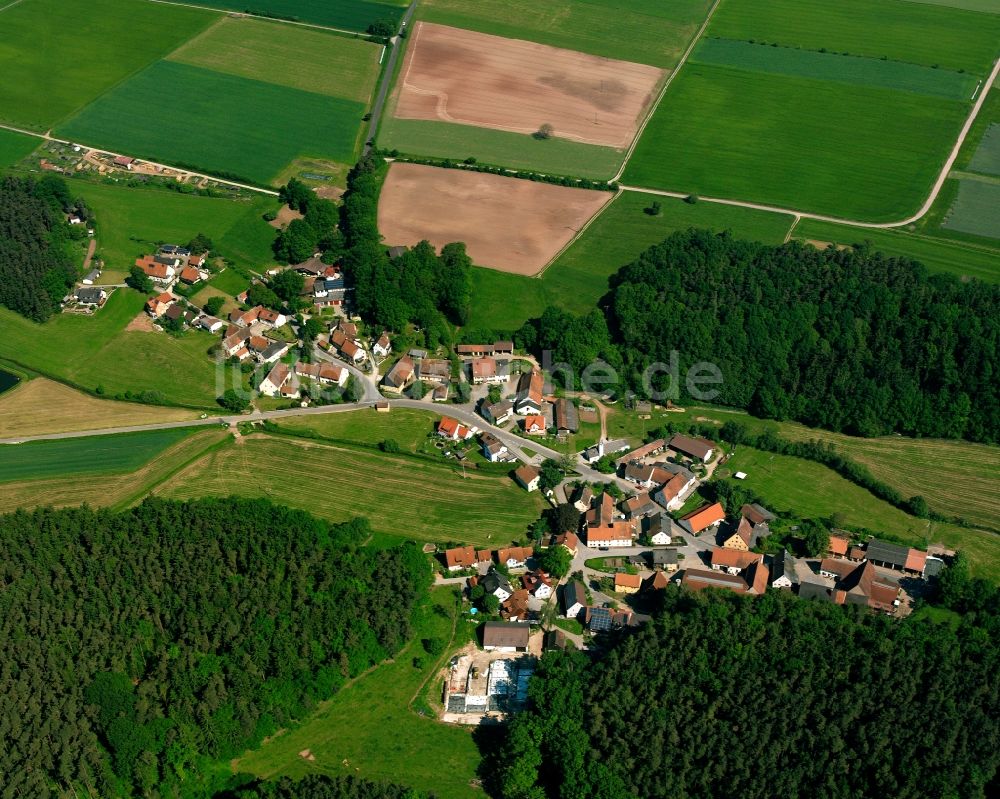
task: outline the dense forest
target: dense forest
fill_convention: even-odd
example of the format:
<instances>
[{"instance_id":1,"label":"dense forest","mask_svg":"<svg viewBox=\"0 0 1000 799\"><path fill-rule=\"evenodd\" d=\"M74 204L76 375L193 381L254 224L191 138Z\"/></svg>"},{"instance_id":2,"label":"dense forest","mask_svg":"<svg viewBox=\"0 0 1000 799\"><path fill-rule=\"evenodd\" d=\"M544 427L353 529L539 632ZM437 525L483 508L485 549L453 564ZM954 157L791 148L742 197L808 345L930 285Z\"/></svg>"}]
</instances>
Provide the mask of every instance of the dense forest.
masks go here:
<instances>
[{"instance_id":1,"label":"dense forest","mask_svg":"<svg viewBox=\"0 0 1000 799\"><path fill-rule=\"evenodd\" d=\"M715 402L746 409L765 418L793 419L808 425L867 436L890 433L967 439L993 443L1000 438L1000 287L941 274L929 275L920 264L865 249L820 251L794 242L775 247L695 230L673 234L612 276L607 322L633 388L640 390L639 374L653 361L669 363L671 350L679 352L682 377L689 365L703 360L718 365L724 378ZM690 400L682 384L680 402Z\"/></svg>"},{"instance_id":2,"label":"dense forest","mask_svg":"<svg viewBox=\"0 0 1000 799\"><path fill-rule=\"evenodd\" d=\"M0 797L47 797L63 790L100 797L192 795L210 789L210 764L231 757L304 714L348 679L396 652L409 639L411 610L429 582L429 566L413 544L380 552L358 546L369 536L365 520L332 526L265 500L231 499L179 503L151 499L124 513L82 508L13 513L0 519L0 764Z\"/></svg>"},{"instance_id":3,"label":"dense forest","mask_svg":"<svg viewBox=\"0 0 1000 799\"><path fill-rule=\"evenodd\" d=\"M308 775L297 781L287 778L280 778L275 781L259 782L250 787L218 795L216 799L425 799L425 796L412 789L388 783L378 783L351 776Z\"/></svg>"},{"instance_id":4,"label":"dense forest","mask_svg":"<svg viewBox=\"0 0 1000 799\"><path fill-rule=\"evenodd\" d=\"M604 799L737 796L747 799L814 795L838 799L864 797L981 799L995 792L1000 752L1000 608L995 590L978 608L951 622L879 617L862 608L811 602L777 590L755 598L712 592L697 595L671 587L653 621L634 632L624 633L596 662L577 652L546 654L530 689L533 707L513 719L498 768L499 793L506 799ZM956 591L961 603L973 599L966 580Z\"/></svg>"},{"instance_id":5,"label":"dense forest","mask_svg":"<svg viewBox=\"0 0 1000 799\"><path fill-rule=\"evenodd\" d=\"M35 321L43 321L58 309L60 302L73 284L77 273L69 246L71 231L64 217L68 211L80 212L85 218L88 213L82 202L73 200L65 181L56 176L50 175L38 180L8 176L0 179L0 304Z\"/></svg>"},{"instance_id":6,"label":"dense forest","mask_svg":"<svg viewBox=\"0 0 1000 799\"><path fill-rule=\"evenodd\" d=\"M348 187L341 206L340 226L345 248L344 257L345 275L354 289L353 299L357 311L367 323L377 329L384 328L401 331L411 322L424 331L425 344L431 347L452 341L450 325L463 325L468 321L471 299L471 261L462 242L444 245L439 254L425 240L395 259L390 259L377 228L377 211L378 197L385 166L382 158L370 153L361 159L348 176Z\"/></svg>"}]
</instances>

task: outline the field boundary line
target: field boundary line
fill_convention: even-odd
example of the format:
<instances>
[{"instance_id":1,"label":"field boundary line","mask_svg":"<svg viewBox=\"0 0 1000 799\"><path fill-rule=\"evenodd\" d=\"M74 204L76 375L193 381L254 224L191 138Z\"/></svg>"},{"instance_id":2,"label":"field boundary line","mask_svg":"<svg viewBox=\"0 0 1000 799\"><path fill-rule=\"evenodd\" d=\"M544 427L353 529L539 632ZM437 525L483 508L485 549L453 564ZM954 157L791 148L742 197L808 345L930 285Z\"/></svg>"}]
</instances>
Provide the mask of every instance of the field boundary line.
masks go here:
<instances>
[{"instance_id":1,"label":"field boundary line","mask_svg":"<svg viewBox=\"0 0 1000 799\"><path fill-rule=\"evenodd\" d=\"M15 0L7 5L0 8L0 13L9 9L23 2L25 0Z\"/></svg>"},{"instance_id":2,"label":"field boundary line","mask_svg":"<svg viewBox=\"0 0 1000 799\"><path fill-rule=\"evenodd\" d=\"M549 268L554 265L559 258L568 251L568 250L611 205L620 197L623 192L620 186L615 192L613 197L592 215L587 221L561 249L531 278L536 279L540 279Z\"/></svg>"},{"instance_id":3,"label":"field boundary line","mask_svg":"<svg viewBox=\"0 0 1000 799\"><path fill-rule=\"evenodd\" d=\"M947 159L942 167L927 199L916 213L904 219L890 222L869 222L747 201L708 197L697 194L699 201L728 205L795 216L801 219L809 219L868 229L887 230L898 228L917 222L930 211L950 174L961 149L980 111L1000 72L1000 57L995 62L990 74L984 83L984 87L969 113ZM691 195L686 193L633 186L621 185L622 190L682 199Z\"/></svg>"},{"instance_id":4,"label":"field boundary line","mask_svg":"<svg viewBox=\"0 0 1000 799\"><path fill-rule=\"evenodd\" d=\"M159 168L172 170L186 174L192 177L207 179L221 184L235 187L271 196L278 197L278 191L218 177L210 174L198 172L182 167L154 161L146 158L138 157L79 142L75 142L53 136L49 132L41 133L1 123L0 128L47 141L70 145L77 144L84 149L113 156L131 157L135 159Z\"/></svg>"},{"instance_id":5,"label":"field boundary line","mask_svg":"<svg viewBox=\"0 0 1000 799\"><path fill-rule=\"evenodd\" d=\"M705 19L679 60L665 80L659 93L639 127L626 153L619 170L611 180L612 183L620 180L644 131L664 98L669 87L676 76L687 62L697 43L701 40L722 0L715 0Z\"/></svg>"},{"instance_id":6,"label":"field boundary line","mask_svg":"<svg viewBox=\"0 0 1000 799\"><path fill-rule=\"evenodd\" d=\"M303 27L312 28L344 34L354 37L362 38L369 35L363 31L351 30L331 26L273 17L246 11L239 11L231 9L221 9L209 6L192 3L179 2L179 0L148 0L154 3L202 10L230 16L245 17Z\"/></svg>"}]
</instances>

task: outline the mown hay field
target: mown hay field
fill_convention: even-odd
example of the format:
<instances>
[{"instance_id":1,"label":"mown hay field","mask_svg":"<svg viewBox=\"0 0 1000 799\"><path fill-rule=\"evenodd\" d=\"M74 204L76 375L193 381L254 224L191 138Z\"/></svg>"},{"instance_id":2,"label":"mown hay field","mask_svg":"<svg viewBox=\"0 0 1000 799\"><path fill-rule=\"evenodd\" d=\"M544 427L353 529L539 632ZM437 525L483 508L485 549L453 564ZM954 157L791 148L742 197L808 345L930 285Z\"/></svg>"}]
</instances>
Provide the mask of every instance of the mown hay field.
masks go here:
<instances>
[{"instance_id":1,"label":"mown hay field","mask_svg":"<svg viewBox=\"0 0 1000 799\"><path fill-rule=\"evenodd\" d=\"M218 19L218 15L209 11L137 0L91 0L85 4L56 0L22 0L18 3L3 2L0 18L0 121L43 131L86 105L119 82L161 57Z\"/></svg>"},{"instance_id":2,"label":"mown hay field","mask_svg":"<svg viewBox=\"0 0 1000 799\"><path fill-rule=\"evenodd\" d=\"M379 72L379 57L383 47L371 42L317 30L257 19L226 17L170 54L168 60L251 79L362 103L369 103Z\"/></svg>"},{"instance_id":3,"label":"mown hay field","mask_svg":"<svg viewBox=\"0 0 1000 799\"><path fill-rule=\"evenodd\" d=\"M203 496L263 496L282 504L302 508L330 521L343 521L356 516L369 517L374 532L423 541L461 541L484 546L519 538L542 510L538 493L527 494L506 476L477 474L470 470L466 479L450 467L403 456L396 456L329 444L254 433L215 451L182 470L168 484L158 487L154 493L179 500Z\"/></svg>"},{"instance_id":4,"label":"mown hay field","mask_svg":"<svg viewBox=\"0 0 1000 799\"><path fill-rule=\"evenodd\" d=\"M58 128L60 136L146 158L266 184L300 155L320 156L347 163L355 159L365 104L171 61L159 61L107 93Z\"/></svg>"},{"instance_id":5,"label":"mown hay field","mask_svg":"<svg viewBox=\"0 0 1000 799\"><path fill-rule=\"evenodd\" d=\"M0 395L0 438L8 438L62 432L69 432L194 419L200 415L196 411L95 398L60 383L39 377L21 382L18 386Z\"/></svg>"}]
</instances>

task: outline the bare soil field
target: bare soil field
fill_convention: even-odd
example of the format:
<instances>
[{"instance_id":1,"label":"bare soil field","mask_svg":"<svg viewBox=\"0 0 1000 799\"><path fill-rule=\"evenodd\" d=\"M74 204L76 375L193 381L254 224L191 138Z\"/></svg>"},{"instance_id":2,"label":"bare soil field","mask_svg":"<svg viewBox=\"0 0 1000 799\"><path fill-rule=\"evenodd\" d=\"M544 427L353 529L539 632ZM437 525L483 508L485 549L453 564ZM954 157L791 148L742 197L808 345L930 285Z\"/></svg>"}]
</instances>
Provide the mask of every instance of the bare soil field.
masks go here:
<instances>
[{"instance_id":1,"label":"bare soil field","mask_svg":"<svg viewBox=\"0 0 1000 799\"><path fill-rule=\"evenodd\" d=\"M190 420L199 417L199 412L186 409L161 407L94 398L57 382L40 377L23 382L0 397L0 437L6 437L86 430L151 423Z\"/></svg>"},{"instance_id":2,"label":"bare soil field","mask_svg":"<svg viewBox=\"0 0 1000 799\"><path fill-rule=\"evenodd\" d=\"M484 173L393 162L382 188L378 211L378 224L387 245L412 245L425 239L437 248L454 241L466 242L468 254L476 264L519 275L533 275L539 272L581 228L613 198L612 192L577 189Z\"/></svg>"},{"instance_id":3,"label":"bare soil field","mask_svg":"<svg viewBox=\"0 0 1000 799\"><path fill-rule=\"evenodd\" d=\"M650 66L600 57L554 47L423 22L416 23L405 60L395 112L397 118L442 121L528 134L537 132L543 125L552 125L554 136L586 143L622 148L629 144L667 71Z\"/></svg>"}]
</instances>

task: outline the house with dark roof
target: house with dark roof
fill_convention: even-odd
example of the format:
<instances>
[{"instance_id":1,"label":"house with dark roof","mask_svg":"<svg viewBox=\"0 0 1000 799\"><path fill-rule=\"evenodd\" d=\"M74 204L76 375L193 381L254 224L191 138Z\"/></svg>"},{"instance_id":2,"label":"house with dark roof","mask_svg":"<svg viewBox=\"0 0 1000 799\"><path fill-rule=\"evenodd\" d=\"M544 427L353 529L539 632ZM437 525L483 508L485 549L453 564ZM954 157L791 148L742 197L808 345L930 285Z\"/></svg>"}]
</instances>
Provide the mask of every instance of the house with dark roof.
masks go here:
<instances>
[{"instance_id":1,"label":"house with dark roof","mask_svg":"<svg viewBox=\"0 0 1000 799\"><path fill-rule=\"evenodd\" d=\"M669 448L678 453L706 463L710 461L715 451L716 446L714 443L703 438L694 438L680 434L676 434L670 438Z\"/></svg>"},{"instance_id":2,"label":"house with dark roof","mask_svg":"<svg viewBox=\"0 0 1000 799\"><path fill-rule=\"evenodd\" d=\"M800 582L796 569L796 560L786 549L782 549L772 557L770 571L770 587L791 589Z\"/></svg>"},{"instance_id":3,"label":"house with dark roof","mask_svg":"<svg viewBox=\"0 0 1000 799\"><path fill-rule=\"evenodd\" d=\"M513 414L513 403L509 400L502 400L495 403L484 401L480 408L481 415L489 422L494 425L501 425L510 419Z\"/></svg>"},{"instance_id":4,"label":"house with dark roof","mask_svg":"<svg viewBox=\"0 0 1000 799\"><path fill-rule=\"evenodd\" d=\"M571 580L562 587L562 601L565 617L572 619L577 618L587 605L586 593L583 584L576 580Z\"/></svg>"},{"instance_id":5,"label":"house with dark roof","mask_svg":"<svg viewBox=\"0 0 1000 799\"><path fill-rule=\"evenodd\" d=\"M488 572L479 581L479 585L482 586L486 594L495 596L502 604L514 593L514 589L507 577L499 572L491 566Z\"/></svg>"},{"instance_id":6,"label":"house with dark roof","mask_svg":"<svg viewBox=\"0 0 1000 799\"><path fill-rule=\"evenodd\" d=\"M663 549L653 550L651 554L652 568L659 569L668 572L676 571L678 567L678 550L673 548Z\"/></svg>"},{"instance_id":7,"label":"house with dark roof","mask_svg":"<svg viewBox=\"0 0 1000 799\"><path fill-rule=\"evenodd\" d=\"M922 575L926 564L927 552L877 539L873 539L868 542L865 551L866 558L877 565L885 567Z\"/></svg>"},{"instance_id":8,"label":"house with dark roof","mask_svg":"<svg viewBox=\"0 0 1000 799\"><path fill-rule=\"evenodd\" d=\"M671 544L681 533L681 527L667 514L662 512L648 518L645 523L645 533L648 537L651 544L655 546L663 546Z\"/></svg>"},{"instance_id":9,"label":"house with dark roof","mask_svg":"<svg viewBox=\"0 0 1000 799\"><path fill-rule=\"evenodd\" d=\"M554 426L557 432L562 434L571 433L576 433L579 428L579 418L576 405L570 400L565 398L558 398L554 405Z\"/></svg>"},{"instance_id":10,"label":"house with dark roof","mask_svg":"<svg viewBox=\"0 0 1000 799\"><path fill-rule=\"evenodd\" d=\"M483 647L485 651L514 652L523 652L527 651L530 634L530 626L524 623L510 622L499 622L493 621L484 623L482 630Z\"/></svg>"},{"instance_id":11,"label":"house with dark roof","mask_svg":"<svg viewBox=\"0 0 1000 799\"><path fill-rule=\"evenodd\" d=\"M408 356L402 356L384 376L382 382L383 388L392 393L400 394L415 381L416 370L412 359Z\"/></svg>"},{"instance_id":12,"label":"house with dark roof","mask_svg":"<svg viewBox=\"0 0 1000 799\"><path fill-rule=\"evenodd\" d=\"M620 506L628 520L637 520L659 512L660 508L650 497L648 493L643 492L627 499L623 500Z\"/></svg>"},{"instance_id":13,"label":"house with dark roof","mask_svg":"<svg viewBox=\"0 0 1000 799\"><path fill-rule=\"evenodd\" d=\"M763 523L769 523L776 518L774 514L762 506L756 503L742 505L740 515L748 520L752 526Z\"/></svg>"},{"instance_id":14,"label":"house with dark roof","mask_svg":"<svg viewBox=\"0 0 1000 799\"><path fill-rule=\"evenodd\" d=\"M95 307L100 307L105 303L108 295L105 290L95 287L81 287L76 289L74 297L79 304Z\"/></svg>"},{"instance_id":15,"label":"house with dark roof","mask_svg":"<svg viewBox=\"0 0 1000 799\"><path fill-rule=\"evenodd\" d=\"M509 454L507 446L496 436L489 432L484 432L480 438L483 454L491 462L500 462L506 460Z\"/></svg>"},{"instance_id":16,"label":"house with dark roof","mask_svg":"<svg viewBox=\"0 0 1000 799\"><path fill-rule=\"evenodd\" d=\"M657 439L627 453L617 460L616 465L620 468L629 464L640 461L644 458L662 452L666 443L664 439Z\"/></svg>"}]
</instances>

